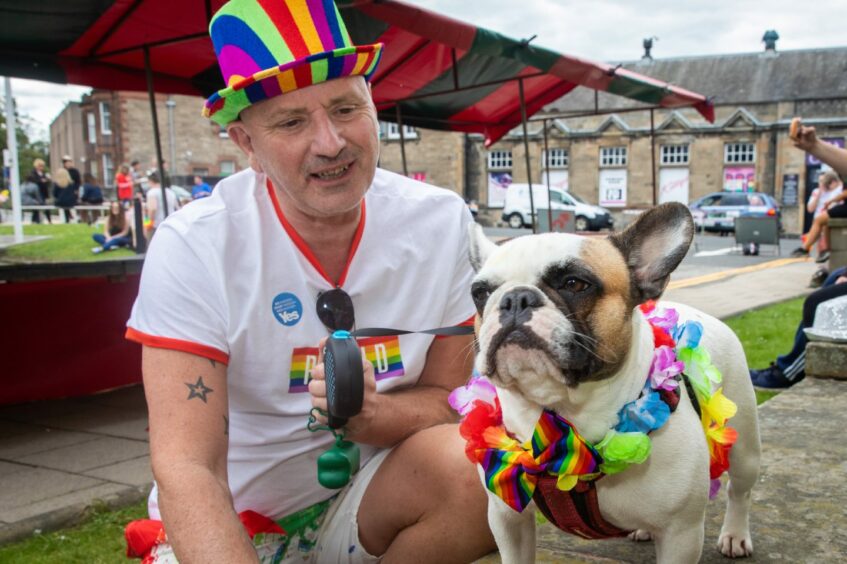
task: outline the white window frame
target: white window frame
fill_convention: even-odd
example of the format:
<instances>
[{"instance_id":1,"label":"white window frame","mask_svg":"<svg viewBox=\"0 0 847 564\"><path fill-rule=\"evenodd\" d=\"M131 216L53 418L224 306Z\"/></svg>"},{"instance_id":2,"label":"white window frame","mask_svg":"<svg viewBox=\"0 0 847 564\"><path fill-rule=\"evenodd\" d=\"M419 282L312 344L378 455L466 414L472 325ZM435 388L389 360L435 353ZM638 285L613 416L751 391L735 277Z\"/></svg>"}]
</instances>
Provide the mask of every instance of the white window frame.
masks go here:
<instances>
[{"instance_id":1,"label":"white window frame","mask_svg":"<svg viewBox=\"0 0 847 564\"><path fill-rule=\"evenodd\" d=\"M511 150L494 150L488 152L487 159L488 170L495 171L508 171L512 169L513 163Z\"/></svg>"},{"instance_id":2,"label":"white window frame","mask_svg":"<svg viewBox=\"0 0 847 564\"><path fill-rule=\"evenodd\" d=\"M111 127L111 108L109 102L99 102L100 124L101 133L104 135L111 135L112 132Z\"/></svg>"},{"instance_id":3,"label":"white window frame","mask_svg":"<svg viewBox=\"0 0 847 564\"><path fill-rule=\"evenodd\" d=\"M91 112L86 112L86 120L87 128L88 140L90 144L95 145L97 141L96 117L93 111Z\"/></svg>"},{"instance_id":4,"label":"white window frame","mask_svg":"<svg viewBox=\"0 0 847 564\"><path fill-rule=\"evenodd\" d=\"M568 149L560 148L554 148L547 151L542 151L542 169L545 170L548 168L547 164L548 160L548 152L550 155L549 160L549 169L567 169L569 165L569 153Z\"/></svg>"},{"instance_id":5,"label":"white window frame","mask_svg":"<svg viewBox=\"0 0 847 564\"><path fill-rule=\"evenodd\" d=\"M112 159L111 154L107 153L103 153L102 156L103 174L104 178L102 180L104 185L108 187L114 187L115 174L114 163Z\"/></svg>"},{"instance_id":6,"label":"white window frame","mask_svg":"<svg viewBox=\"0 0 847 564\"><path fill-rule=\"evenodd\" d=\"M219 170L221 176L228 176L236 172L237 165L235 161L230 159L226 159L228 160L223 160L219 162ZM224 168L225 163L231 165L231 172L226 172Z\"/></svg>"},{"instance_id":7,"label":"white window frame","mask_svg":"<svg viewBox=\"0 0 847 564\"><path fill-rule=\"evenodd\" d=\"M602 168L621 167L627 166L628 154L628 148L625 146L616 146L612 147L601 147L600 152L600 165Z\"/></svg>"},{"instance_id":8,"label":"white window frame","mask_svg":"<svg viewBox=\"0 0 847 564\"><path fill-rule=\"evenodd\" d=\"M690 144L673 144L671 145L661 145L660 165L688 165L690 161Z\"/></svg>"},{"instance_id":9,"label":"white window frame","mask_svg":"<svg viewBox=\"0 0 847 564\"><path fill-rule=\"evenodd\" d=\"M399 124L392 122L385 122L387 139L392 140L398 140L401 138ZM418 132L414 127L407 125L403 125L403 139L414 139L418 138Z\"/></svg>"},{"instance_id":10,"label":"white window frame","mask_svg":"<svg viewBox=\"0 0 847 564\"><path fill-rule=\"evenodd\" d=\"M748 164L756 162L756 150L755 143L739 142L729 142L724 144L724 164Z\"/></svg>"}]
</instances>

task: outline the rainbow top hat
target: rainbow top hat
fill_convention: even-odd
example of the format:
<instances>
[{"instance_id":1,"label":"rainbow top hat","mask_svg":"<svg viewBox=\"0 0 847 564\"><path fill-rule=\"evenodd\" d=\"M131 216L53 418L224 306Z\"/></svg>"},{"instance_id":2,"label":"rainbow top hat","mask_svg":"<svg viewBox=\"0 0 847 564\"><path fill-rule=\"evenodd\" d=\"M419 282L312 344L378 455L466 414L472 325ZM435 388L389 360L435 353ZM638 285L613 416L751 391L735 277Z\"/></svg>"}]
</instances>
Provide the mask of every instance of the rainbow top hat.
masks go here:
<instances>
[{"instance_id":1,"label":"rainbow top hat","mask_svg":"<svg viewBox=\"0 0 847 564\"><path fill-rule=\"evenodd\" d=\"M223 126L237 119L242 110L261 100L332 79L360 74L369 80L378 63L383 49L383 43L354 47L333 0L230 0L216 13L210 24L210 34L222 73L227 86L210 97L205 104L203 115Z\"/></svg>"}]
</instances>

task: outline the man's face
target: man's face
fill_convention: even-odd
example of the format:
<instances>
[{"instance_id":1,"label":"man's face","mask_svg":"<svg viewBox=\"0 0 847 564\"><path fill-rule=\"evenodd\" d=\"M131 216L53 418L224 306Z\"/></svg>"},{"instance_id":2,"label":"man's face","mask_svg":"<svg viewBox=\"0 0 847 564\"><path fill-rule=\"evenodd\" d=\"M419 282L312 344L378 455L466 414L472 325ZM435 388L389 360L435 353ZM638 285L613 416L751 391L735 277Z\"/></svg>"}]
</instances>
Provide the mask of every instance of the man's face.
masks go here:
<instances>
[{"instance_id":1,"label":"man's face","mask_svg":"<svg viewBox=\"0 0 847 564\"><path fill-rule=\"evenodd\" d=\"M376 113L367 83L360 77L345 77L312 86L263 101L243 111L240 120L230 126L230 134L250 159L252 168L268 175L276 188L283 204L291 205L310 217L331 217L357 208L374 177L379 148Z\"/></svg>"},{"instance_id":2,"label":"man's face","mask_svg":"<svg viewBox=\"0 0 847 564\"><path fill-rule=\"evenodd\" d=\"M63 163L64 168L69 169L73 167L73 161L71 160L64 160Z\"/></svg>"}]
</instances>

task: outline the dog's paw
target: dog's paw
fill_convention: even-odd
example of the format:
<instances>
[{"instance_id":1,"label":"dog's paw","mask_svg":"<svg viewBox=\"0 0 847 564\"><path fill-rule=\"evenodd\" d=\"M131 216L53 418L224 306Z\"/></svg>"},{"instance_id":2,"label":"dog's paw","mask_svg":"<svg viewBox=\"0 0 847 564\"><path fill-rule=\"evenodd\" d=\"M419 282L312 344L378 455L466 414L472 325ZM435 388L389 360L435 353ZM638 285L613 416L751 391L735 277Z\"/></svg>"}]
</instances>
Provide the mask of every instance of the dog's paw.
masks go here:
<instances>
[{"instance_id":1,"label":"dog's paw","mask_svg":"<svg viewBox=\"0 0 847 564\"><path fill-rule=\"evenodd\" d=\"M748 557L753 555L753 543L748 531L743 534L735 534L728 532L722 532L717 543L718 549L725 557L734 558Z\"/></svg>"},{"instance_id":2,"label":"dog's paw","mask_svg":"<svg viewBox=\"0 0 847 564\"><path fill-rule=\"evenodd\" d=\"M652 540L652 536L650 532L641 529L630 532L627 538L635 542L643 542Z\"/></svg>"}]
</instances>

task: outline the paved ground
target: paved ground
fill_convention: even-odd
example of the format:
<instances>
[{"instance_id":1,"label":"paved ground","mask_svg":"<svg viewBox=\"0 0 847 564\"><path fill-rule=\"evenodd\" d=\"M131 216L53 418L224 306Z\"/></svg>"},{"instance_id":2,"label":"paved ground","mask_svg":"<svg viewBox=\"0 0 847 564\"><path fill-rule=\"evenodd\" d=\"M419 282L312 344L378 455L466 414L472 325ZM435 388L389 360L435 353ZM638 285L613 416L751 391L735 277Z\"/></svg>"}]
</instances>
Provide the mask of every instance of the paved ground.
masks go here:
<instances>
[{"instance_id":1,"label":"paved ground","mask_svg":"<svg viewBox=\"0 0 847 564\"><path fill-rule=\"evenodd\" d=\"M143 498L151 481L146 430L146 407L141 388L137 386L85 398L0 407L0 543L27 536L37 529L45 530L64 526L78 518L87 505L102 502L115 506ZM847 391L847 383L819 382L804 383L768 403L761 411L766 463L756 495L757 507L754 518L758 554L755 561L829 562L847 559L847 541L844 537L847 495L842 483L847 450L841 430L847 426L840 396ZM690 277L682 270L675 275L666 297L689 303L720 317L780 301L808 292L805 284L816 267L812 262L779 259ZM545 562L636 562L653 560L650 547L613 542L585 545L546 529L540 537L539 554ZM709 555L716 535L717 504L713 504L707 540ZM708 556L703 560L710 562L717 560Z\"/></svg>"}]
</instances>

